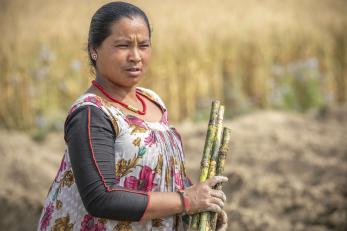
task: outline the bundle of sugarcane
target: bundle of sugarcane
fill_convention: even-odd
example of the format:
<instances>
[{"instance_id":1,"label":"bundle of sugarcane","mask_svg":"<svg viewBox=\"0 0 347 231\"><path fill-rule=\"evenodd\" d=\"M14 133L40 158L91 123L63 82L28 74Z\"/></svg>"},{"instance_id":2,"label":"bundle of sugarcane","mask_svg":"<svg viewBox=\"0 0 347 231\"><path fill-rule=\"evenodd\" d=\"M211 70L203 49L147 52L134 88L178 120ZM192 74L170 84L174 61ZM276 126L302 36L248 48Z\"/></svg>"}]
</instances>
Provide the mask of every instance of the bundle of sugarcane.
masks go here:
<instances>
[{"instance_id":1,"label":"bundle of sugarcane","mask_svg":"<svg viewBox=\"0 0 347 231\"><path fill-rule=\"evenodd\" d=\"M209 178L215 175L221 175L224 167L224 162L225 156L227 149L230 136L230 129L226 128L223 129L224 106L220 104L221 103L216 100L212 102L212 105L205 143L201 165L200 182L203 182ZM194 215L192 220L191 227L195 229L199 228L200 231L210 230L211 226L215 230L216 217L217 218L216 214L207 212L205 212L198 214ZM221 184L216 188L221 189Z\"/></svg>"}]
</instances>

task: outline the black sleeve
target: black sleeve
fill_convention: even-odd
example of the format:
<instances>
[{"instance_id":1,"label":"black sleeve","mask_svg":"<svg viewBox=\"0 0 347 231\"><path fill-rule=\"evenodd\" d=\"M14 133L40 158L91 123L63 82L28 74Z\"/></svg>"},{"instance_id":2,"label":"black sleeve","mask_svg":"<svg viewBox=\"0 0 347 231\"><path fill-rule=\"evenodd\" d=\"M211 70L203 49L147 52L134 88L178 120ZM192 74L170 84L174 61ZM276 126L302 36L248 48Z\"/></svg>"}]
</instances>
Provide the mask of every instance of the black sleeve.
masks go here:
<instances>
[{"instance_id":1,"label":"black sleeve","mask_svg":"<svg viewBox=\"0 0 347 231\"><path fill-rule=\"evenodd\" d=\"M114 145L115 133L111 122L107 115L100 109L93 106L82 106L68 116L65 125L65 140L67 144L72 167L77 187L87 212L96 217L118 220L139 221L144 213L146 209L149 198L147 193L128 189L115 185L115 158Z\"/></svg>"}]
</instances>

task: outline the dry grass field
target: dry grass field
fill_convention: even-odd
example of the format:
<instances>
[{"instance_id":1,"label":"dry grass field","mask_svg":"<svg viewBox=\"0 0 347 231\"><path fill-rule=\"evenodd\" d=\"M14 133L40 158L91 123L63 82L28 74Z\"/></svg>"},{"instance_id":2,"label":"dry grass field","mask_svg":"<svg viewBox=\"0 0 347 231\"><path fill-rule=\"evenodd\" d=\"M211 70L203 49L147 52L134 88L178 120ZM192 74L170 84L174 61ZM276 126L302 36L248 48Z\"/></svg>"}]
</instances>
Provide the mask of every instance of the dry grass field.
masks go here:
<instances>
[{"instance_id":1,"label":"dry grass field","mask_svg":"<svg viewBox=\"0 0 347 231\"><path fill-rule=\"evenodd\" d=\"M147 1L131 1L143 8L149 16L153 30L153 58L151 67L141 84L158 92L167 104L173 120L206 118L211 97L222 99L227 106L229 117L258 108L278 108L288 110L305 111L310 108L345 102L347 95L347 14L347 2L343 0L288 0L284 1L268 0L257 1L253 0L189 1L167 1L145 0ZM0 88L1 94L0 117L1 127L22 129L59 127L71 102L89 85L92 78L85 50L90 17L104 1L80 0L69 1L37 0L1 0L0 5L0 27L2 32L0 40Z\"/></svg>"}]
</instances>

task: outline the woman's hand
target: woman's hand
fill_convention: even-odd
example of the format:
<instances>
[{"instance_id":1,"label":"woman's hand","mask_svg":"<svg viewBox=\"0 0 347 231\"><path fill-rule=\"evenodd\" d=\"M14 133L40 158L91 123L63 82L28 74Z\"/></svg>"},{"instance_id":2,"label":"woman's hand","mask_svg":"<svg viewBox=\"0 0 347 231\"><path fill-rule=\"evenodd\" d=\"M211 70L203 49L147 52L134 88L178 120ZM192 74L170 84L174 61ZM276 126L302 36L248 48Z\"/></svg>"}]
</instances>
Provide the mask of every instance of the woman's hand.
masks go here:
<instances>
[{"instance_id":1,"label":"woman's hand","mask_svg":"<svg viewBox=\"0 0 347 231\"><path fill-rule=\"evenodd\" d=\"M192 214L199 213L205 211L209 211L219 213L221 213L224 206L224 201L225 203L226 197L222 190L215 190L211 188L219 183L228 181L228 178L223 176L214 176L202 183L196 184L184 190L185 196L187 197L190 206L187 209L188 214Z\"/></svg>"},{"instance_id":2,"label":"woman's hand","mask_svg":"<svg viewBox=\"0 0 347 231\"><path fill-rule=\"evenodd\" d=\"M227 230L227 226L228 218L226 213L223 209L218 215L216 229L216 231L225 231Z\"/></svg>"}]
</instances>

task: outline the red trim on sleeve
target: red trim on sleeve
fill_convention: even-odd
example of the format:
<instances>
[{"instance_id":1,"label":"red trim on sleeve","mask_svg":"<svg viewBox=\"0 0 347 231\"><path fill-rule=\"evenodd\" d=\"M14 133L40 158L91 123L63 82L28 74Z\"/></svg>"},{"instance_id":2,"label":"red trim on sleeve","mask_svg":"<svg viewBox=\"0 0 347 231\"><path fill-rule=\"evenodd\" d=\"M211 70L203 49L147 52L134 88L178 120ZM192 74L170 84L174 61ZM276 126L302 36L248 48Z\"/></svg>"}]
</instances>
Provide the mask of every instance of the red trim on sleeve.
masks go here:
<instances>
[{"instance_id":1,"label":"red trim on sleeve","mask_svg":"<svg viewBox=\"0 0 347 231\"><path fill-rule=\"evenodd\" d=\"M150 202L150 194L148 191L146 195L147 195L147 204L145 209L139 221L141 222L149 206Z\"/></svg>"},{"instance_id":2,"label":"red trim on sleeve","mask_svg":"<svg viewBox=\"0 0 347 231\"><path fill-rule=\"evenodd\" d=\"M132 193L143 195L145 195L149 198L147 193L146 192L134 191L127 189L109 189L111 188L107 185L105 180L98 165L96 160L92 143L91 133L90 126L91 116L90 109L88 106L88 134L89 144L91 151L93 162L97 170L98 174L100 177L107 192L118 191L120 191ZM148 207L148 204L147 205Z\"/></svg>"}]
</instances>

